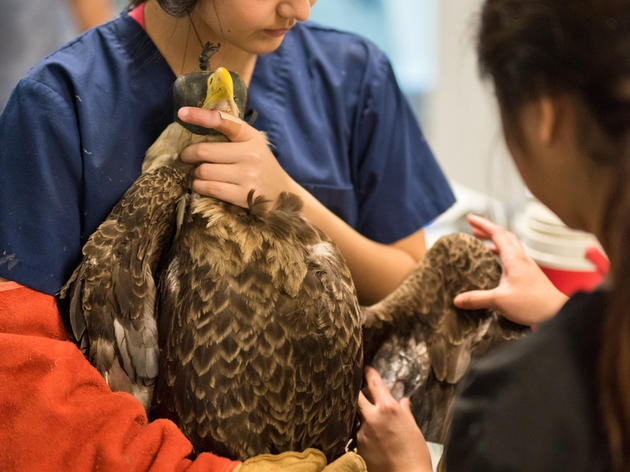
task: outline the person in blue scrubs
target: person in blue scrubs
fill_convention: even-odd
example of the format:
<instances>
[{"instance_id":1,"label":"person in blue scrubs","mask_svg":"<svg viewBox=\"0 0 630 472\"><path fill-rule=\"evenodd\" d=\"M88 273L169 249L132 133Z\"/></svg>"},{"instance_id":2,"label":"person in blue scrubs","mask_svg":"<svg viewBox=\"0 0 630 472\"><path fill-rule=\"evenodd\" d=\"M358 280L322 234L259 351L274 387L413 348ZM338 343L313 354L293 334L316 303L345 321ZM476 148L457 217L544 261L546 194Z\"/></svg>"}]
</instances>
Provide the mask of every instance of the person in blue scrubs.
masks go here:
<instances>
[{"instance_id":1,"label":"person in blue scrubs","mask_svg":"<svg viewBox=\"0 0 630 472\"><path fill-rule=\"evenodd\" d=\"M284 189L298 194L304 202L304 215L333 238L348 261L363 304L377 300L394 288L413 268L425 249L422 227L450 206L454 198L397 84L388 59L371 43L351 34L305 22L315 0L159 0L149 0L109 22L83 34L35 66L15 87L0 118L0 277L55 296L80 260L82 246L139 174L145 151L174 118L172 87L177 75L197 71L202 42L221 42L221 50L211 59L210 68L221 65L239 73L250 86L250 107L259 113L254 126L228 121L208 111L193 108L178 112L185 120L223 130L233 142L190 146L180 158L198 164L194 189L243 206L249 188L272 200ZM81 453L95 454L94 463L113 464L118 457L130 464L151 464L161 470L174 470L162 464L175 453L167 440L177 436L171 428L159 445L136 427L148 421L140 412L110 417L98 434L82 434L82 422L92 422L103 412L116 410L125 397L105 391L98 394L98 407L87 404L82 375L69 379L54 363L44 376L33 361L18 368L25 375L32 375L34 395L29 409L16 410L11 420L27 426L11 433L11 464L29 463L22 455L31 453L31 433L43 424L55 424L51 439L58 442L82 435ZM24 342L13 349L27 359L32 357L34 338L55 346L54 354L65 362L89 363L69 341L33 336L19 315L33 311L26 299L10 329L12 334L24 335ZM102 448L105 436L122 431L137 448L113 447ZM16 371L5 369L2 381L10 387ZM50 458L52 464L69 462L67 456ZM68 448L51 448L51 454L63 455ZM169 428L162 419L147 426ZM70 421L56 421L60 409ZM39 387L45 378L45 395Z\"/></svg>"},{"instance_id":2,"label":"person in blue scrubs","mask_svg":"<svg viewBox=\"0 0 630 472\"><path fill-rule=\"evenodd\" d=\"M160 0L149 0L131 15L124 11L121 16L76 38L32 69L14 90L0 119L0 277L55 295L80 259L81 247L140 172L144 152L173 119L172 86L177 75L198 70L202 41L221 42L220 51L211 59L210 68L221 65L239 73L250 86L250 107L259 113L254 127L241 122L232 143L191 146L181 155L184 160L199 163L193 189L243 206L250 188L272 200L282 191L292 191L304 199L304 215L335 240L349 263L362 304L377 301L396 287L412 270L425 250L423 227L451 205L454 197L420 130L418 123L398 86L388 59L373 44L355 35L305 22L315 0ZM198 109L189 109L186 120L224 129L220 116ZM265 131L270 147L259 131Z\"/></svg>"}]
</instances>

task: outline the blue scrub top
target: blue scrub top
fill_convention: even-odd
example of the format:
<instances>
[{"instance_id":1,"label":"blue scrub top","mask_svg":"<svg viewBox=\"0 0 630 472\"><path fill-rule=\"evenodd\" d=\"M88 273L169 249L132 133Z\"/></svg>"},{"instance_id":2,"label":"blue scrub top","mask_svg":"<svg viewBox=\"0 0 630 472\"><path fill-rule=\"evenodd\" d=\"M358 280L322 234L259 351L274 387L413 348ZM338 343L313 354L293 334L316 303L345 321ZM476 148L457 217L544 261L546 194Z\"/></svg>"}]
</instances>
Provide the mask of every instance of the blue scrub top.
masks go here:
<instances>
[{"instance_id":1,"label":"blue scrub top","mask_svg":"<svg viewBox=\"0 0 630 472\"><path fill-rule=\"evenodd\" d=\"M125 12L120 17L83 34L48 57L29 72L12 93L0 121L0 276L50 294L56 294L78 264L84 243L139 174L144 152L173 118L171 91L175 76L144 30ZM297 24L286 36L279 50L258 58L250 88L250 106L260 114L254 127L267 132L273 151L282 167L315 197L365 236L387 244L408 236L439 215L454 202L453 195L420 130L415 117L399 89L387 57L372 44L357 36L312 24Z\"/></svg>"}]
</instances>

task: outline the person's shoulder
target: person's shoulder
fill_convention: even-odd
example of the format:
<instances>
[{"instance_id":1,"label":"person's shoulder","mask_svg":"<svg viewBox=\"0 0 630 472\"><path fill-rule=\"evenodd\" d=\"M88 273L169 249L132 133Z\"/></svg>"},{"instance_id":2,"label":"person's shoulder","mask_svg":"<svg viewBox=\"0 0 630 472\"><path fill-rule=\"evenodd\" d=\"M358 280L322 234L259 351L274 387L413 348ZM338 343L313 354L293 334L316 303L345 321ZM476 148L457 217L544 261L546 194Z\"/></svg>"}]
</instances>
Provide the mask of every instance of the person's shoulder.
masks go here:
<instances>
[{"instance_id":1,"label":"person's shoulder","mask_svg":"<svg viewBox=\"0 0 630 472\"><path fill-rule=\"evenodd\" d=\"M385 53L369 40L353 33L309 21L295 25L285 39L277 54L289 70L286 75L300 76L303 81L306 77L316 82L323 81L341 85L345 92L363 90L359 94L370 93L374 90L382 90L382 85L390 81L393 73L391 65Z\"/></svg>"},{"instance_id":2,"label":"person's shoulder","mask_svg":"<svg viewBox=\"0 0 630 472\"><path fill-rule=\"evenodd\" d=\"M124 42L134 28L132 20L124 13L120 16L87 31L79 35L48 55L30 69L21 81L38 83L61 93L65 90L86 84L94 86L94 78L98 76L101 82L106 81L108 73L114 73L120 69L117 64L126 62ZM136 30L135 34L139 36L141 32Z\"/></svg>"},{"instance_id":3,"label":"person's shoulder","mask_svg":"<svg viewBox=\"0 0 630 472\"><path fill-rule=\"evenodd\" d=\"M552 470L572 454L570 462L576 466L565 470L588 470L583 467L596 458L602 439L596 388L598 354L601 343L601 328L606 306L606 292L597 291L592 293L580 293L573 296L555 317L524 338L514 342L475 362L461 384L458 398L455 403L446 464L468 463L471 470L512 470L516 463L524 470ZM554 449L553 443L562 444L566 450Z\"/></svg>"},{"instance_id":4,"label":"person's shoulder","mask_svg":"<svg viewBox=\"0 0 630 472\"><path fill-rule=\"evenodd\" d=\"M309 20L305 22L296 24L287 38L290 42L289 47L298 48L308 57L326 58L333 62L356 64L365 64L372 63L377 64L388 63L388 59L385 53L375 44L370 40L355 33L320 24Z\"/></svg>"},{"instance_id":5,"label":"person's shoulder","mask_svg":"<svg viewBox=\"0 0 630 472\"><path fill-rule=\"evenodd\" d=\"M366 48L379 50L379 48L370 40L356 33L329 26L310 20L297 23L292 30L296 33L306 38L311 38L327 45L333 45L338 46L348 43L354 45L360 45Z\"/></svg>"},{"instance_id":6,"label":"person's shoulder","mask_svg":"<svg viewBox=\"0 0 630 472\"><path fill-rule=\"evenodd\" d=\"M581 292L572 296L554 318L539 326L530 334L501 348L494 353L474 363L471 372L476 377L508 375L512 379L518 375L530 375L534 369L539 379L544 375L554 376L554 369L561 369L566 373L569 366L573 365L581 371L584 366L581 359L595 357L600 341L600 329L606 306L606 291L595 291L589 293Z\"/></svg>"}]
</instances>

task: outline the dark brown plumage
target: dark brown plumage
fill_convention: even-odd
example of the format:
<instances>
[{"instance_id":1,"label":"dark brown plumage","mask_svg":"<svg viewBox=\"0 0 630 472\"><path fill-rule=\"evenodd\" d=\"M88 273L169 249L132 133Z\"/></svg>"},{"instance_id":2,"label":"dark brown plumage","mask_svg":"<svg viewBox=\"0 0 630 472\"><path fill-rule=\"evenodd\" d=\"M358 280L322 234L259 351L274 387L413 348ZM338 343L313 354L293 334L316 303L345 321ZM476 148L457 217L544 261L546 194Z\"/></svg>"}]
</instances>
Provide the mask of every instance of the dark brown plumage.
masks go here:
<instances>
[{"instance_id":1,"label":"dark brown plumage","mask_svg":"<svg viewBox=\"0 0 630 472\"><path fill-rule=\"evenodd\" d=\"M399 288L379 303L363 309L364 325L364 346L366 358L378 371L396 398L410 397L414 415L426 439L433 442L444 443L450 424L450 417L456 386L467 371L472 359L482 356L491 350L523 335L529 329L510 322L493 310L481 310L469 311L457 309L452 302L456 295L469 290L496 288L501 275L501 267L496 257L478 239L466 234L458 233L443 237L435 243L415 270Z\"/></svg>"},{"instance_id":2,"label":"dark brown plumage","mask_svg":"<svg viewBox=\"0 0 630 472\"><path fill-rule=\"evenodd\" d=\"M188 187L188 175L172 167L162 167L140 177L125 194L83 248L83 259L60 292L61 310L69 314L70 328L75 340L86 356L105 378L112 389L130 392L138 398L146 408L150 404L158 368L157 324L154 315L154 303L156 295L156 280L153 275L159 270L164 247L169 245L175 230L174 216L178 202Z\"/></svg>"},{"instance_id":3,"label":"dark brown plumage","mask_svg":"<svg viewBox=\"0 0 630 472\"><path fill-rule=\"evenodd\" d=\"M261 202L251 202L248 210L194 195L161 279L160 318L161 361L156 400L156 414L174 419L191 440L197 450L210 450L226 456L241 459L265 452L277 452L317 447L331 459L342 453L352 429L361 377L362 350L359 309L350 274L335 246L318 230L304 220L299 211L302 203L295 196L283 193L275 207L266 213Z\"/></svg>"},{"instance_id":4,"label":"dark brown plumage","mask_svg":"<svg viewBox=\"0 0 630 472\"><path fill-rule=\"evenodd\" d=\"M415 369L405 388L412 386L415 411L430 440L443 438L455 384L466 370L471 357L514 336L514 328L487 311L465 313L452 307L454 293L474 288L489 288L497 284L500 270L494 257L474 238L457 235L440 240L399 290L377 305L360 310L349 270L333 242L300 215L301 203L294 195L283 194L269 211L263 199L250 200L246 209L188 192L189 167L177 160L182 149L193 142L225 140L221 134L195 135L178 123L171 124L147 152L142 174L83 248L84 258L60 294L68 302L72 331L78 344L114 390L125 390L137 396L153 417L171 417L191 440L197 452L205 450L240 459L262 453L318 447L331 459L342 453L355 424L358 392L361 384L364 340L367 356L387 378L396 365L399 379L404 377L405 362ZM213 103L225 112L239 114L233 99Z\"/></svg>"},{"instance_id":5,"label":"dark brown plumage","mask_svg":"<svg viewBox=\"0 0 630 472\"><path fill-rule=\"evenodd\" d=\"M135 394L149 411L157 371L157 337L160 345L158 387L153 398L153 416L173 418L191 440L196 451L209 450L241 460L257 454L318 447L331 459L342 453L353 428L362 373L362 344L359 307L349 269L331 240L300 216L301 200L285 193L268 212L262 197L250 202L246 209L188 192L185 184L190 168L177 160L182 149L194 142L226 141L219 134L195 135L178 123L171 124L146 153L142 176L129 190L84 247L84 258L61 294L70 298L72 330L89 358L115 390L125 390ZM238 115L239 111L231 96L225 98L218 89L211 93L209 79L208 98L211 108ZM161 175L178 176L178 188L165 182ZM159 243L140 247L145 237L156 239ZM224 72L212 85L229 80ZM139 376L135 364L141 364L147 372ZM133 208L125 218L120 218L121 209ZM151 204L166 199L169 205ZM112 258L111 253L127 255ZM147 220L146 213L156 214Z\"/></svg>"}]
</instances>

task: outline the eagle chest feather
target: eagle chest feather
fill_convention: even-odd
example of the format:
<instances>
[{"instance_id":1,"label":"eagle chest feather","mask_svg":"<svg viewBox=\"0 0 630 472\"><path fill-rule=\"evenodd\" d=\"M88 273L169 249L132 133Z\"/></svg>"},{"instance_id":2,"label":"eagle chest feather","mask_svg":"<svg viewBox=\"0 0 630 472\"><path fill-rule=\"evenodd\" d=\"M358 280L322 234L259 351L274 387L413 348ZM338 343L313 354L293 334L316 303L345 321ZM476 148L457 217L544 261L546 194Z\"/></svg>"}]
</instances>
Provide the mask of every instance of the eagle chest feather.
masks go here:
<instances>
[{"instance_id":1,"label":"eagle chest feather","mask_svg":"<svg viewBox=\"0 0 630 472\"><path fill-rule=\"evenodd\" d=\"M296 196L283 194L274 208L265 213L262 202L251 202L248 210L193 194L160 281L159 324L161 362L155 401L155 413L174 419L191 440L198 451L209 450L241 459L262 453L318 447L331 458L341 454L353 427L356 400L361 382L362 349L359 309L349 271L337 250L321 232L306 222L299 214L301 204Z\"/></svg>"}]
</instances>

